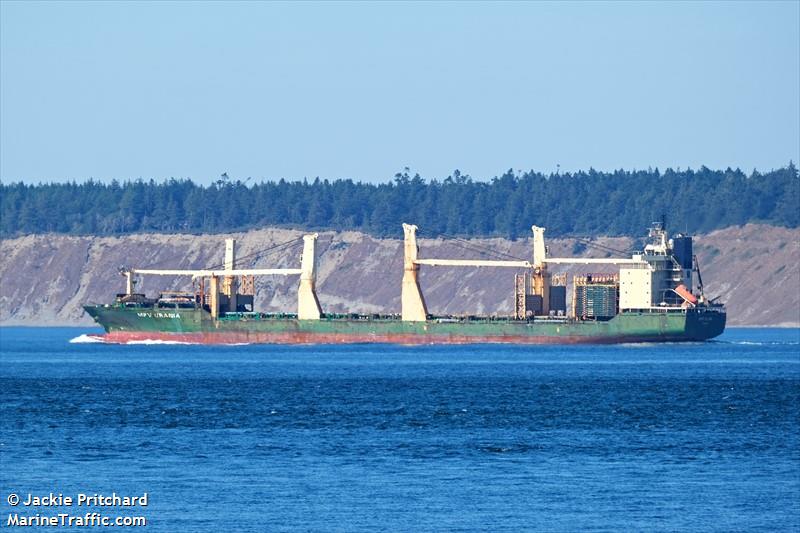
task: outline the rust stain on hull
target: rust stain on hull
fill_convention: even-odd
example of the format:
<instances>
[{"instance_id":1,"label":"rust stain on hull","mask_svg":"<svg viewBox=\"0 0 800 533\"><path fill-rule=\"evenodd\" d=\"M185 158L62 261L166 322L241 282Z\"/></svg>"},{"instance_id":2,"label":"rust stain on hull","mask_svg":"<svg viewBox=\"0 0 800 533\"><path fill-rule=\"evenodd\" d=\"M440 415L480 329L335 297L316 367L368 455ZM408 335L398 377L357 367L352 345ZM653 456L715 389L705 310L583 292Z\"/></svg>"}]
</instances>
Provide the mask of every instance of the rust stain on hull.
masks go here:
<instances>
[{"instance_id":1,"label":"rust stain on hull","mask_svg":"<svg viewBox=\"0 0 800 533\"><path fill-rule=\"evenodd\" d=\"M365 335L288 332L283 333L235 332L160 333L153 332L112 332L92 337L107 343L125 344L132 342L156 341L214 345L237 344L348 344L381 343L407 345L452 344L526 344L530 345L555 344L611 344L623 342L675 341L687 339L673 339L638 336L612 337L580 336L533 336L511 335L490 336L394 334L369 334Z\"/></svg>"}]
</instances>

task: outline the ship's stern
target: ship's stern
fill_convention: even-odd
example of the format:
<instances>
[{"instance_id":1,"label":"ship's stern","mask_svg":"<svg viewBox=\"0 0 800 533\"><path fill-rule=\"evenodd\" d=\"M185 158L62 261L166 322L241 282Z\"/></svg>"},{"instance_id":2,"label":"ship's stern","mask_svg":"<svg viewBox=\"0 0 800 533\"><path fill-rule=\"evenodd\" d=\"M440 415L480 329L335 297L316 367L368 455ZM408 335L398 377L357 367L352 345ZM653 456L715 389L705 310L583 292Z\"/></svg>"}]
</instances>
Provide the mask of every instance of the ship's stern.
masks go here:
<instances>
[{"instance_id":1,"label":"ship's stern","mask_svg":"<svg viewBox=\"0 0 800 533\"><path fill-rule=\"evenodd\" d=\"M726 313L723 306L710 306L706 307L697 307L687 311L685 330L688 340L703 341L711 339L721 335L724 331L726 323Z\"/></svg>"}]
</instances>

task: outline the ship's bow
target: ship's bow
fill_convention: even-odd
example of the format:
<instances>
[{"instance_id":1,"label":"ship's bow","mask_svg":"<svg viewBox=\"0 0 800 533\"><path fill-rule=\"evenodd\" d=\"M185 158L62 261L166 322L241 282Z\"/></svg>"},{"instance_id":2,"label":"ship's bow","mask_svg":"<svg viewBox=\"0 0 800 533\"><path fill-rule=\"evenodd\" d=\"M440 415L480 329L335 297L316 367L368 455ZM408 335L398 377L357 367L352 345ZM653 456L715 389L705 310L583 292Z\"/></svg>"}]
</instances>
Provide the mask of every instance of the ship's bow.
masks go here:
<instances>
[{"instance_id":1,"label":"ship's bow","mask_svg":"<svg viewBox=\"0 0 800 533\"><path fill-rule=\"evenodd\" d=\"M96 305L84 305L83 308L86 313L91 316L93 320L103 327L106 332L109 332L109 325L107 321L103 320L102 306Z\"/></svg>"}]
</instances>

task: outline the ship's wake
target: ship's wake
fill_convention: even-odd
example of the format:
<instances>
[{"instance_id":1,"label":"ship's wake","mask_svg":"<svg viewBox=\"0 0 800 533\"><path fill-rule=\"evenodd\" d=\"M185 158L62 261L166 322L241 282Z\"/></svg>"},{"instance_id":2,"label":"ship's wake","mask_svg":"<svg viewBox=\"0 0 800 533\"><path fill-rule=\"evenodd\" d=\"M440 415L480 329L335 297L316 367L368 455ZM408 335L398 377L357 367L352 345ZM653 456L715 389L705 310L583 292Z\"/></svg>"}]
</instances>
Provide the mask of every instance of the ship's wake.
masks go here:
<instances>
[{"instance_id":1,"label":"ship's wake","mask_svg":"<svg viewBox=\"0 0 800 533\"><path fill-rule=\"evenodd\" d=\"M69 340L70 343L76 344L91 343L105 343L101 336L95 335L83 334Z\"/></svg>"},{"instance_id":2,"label":"ship's wake","mask_svg":"<svg viewBox=\"0 0 800 533\"><path fill-rule=\"evenodd\" d=\"M126 340L114 339L110 339L101 334L83 334L69 340L70 343L77 344L91 344L95 343L121 345L202 345L205 343L180 340L150 339L130 339ZM234 343L216 343L225 346L247 346L253 344L245 342L238 342Z\"/></svg>"},{"instance_id":3,"label":"ship's wake","mask_svg":"<svg viewBox=\"0 0 800 533\"><path fill-rule=\"evenodd\" d=\"M724 344L740 345L747 346L775 346L796 345L800 345L800 342L794 341L717 341Z\"/></svg>"},{"instance_id":4,"label":"ship's wake","mask_svg":"<svg viewBox=\"0 0 800 533\"><path fill-rule=\"evenodd\" d=\"M95 343L129 345L183 345L200 344L192 342L157 339L142 339L121 341L117 340L109 340L100 334L83 334L70 340L69 342L75 344L90 344Z\"/></svg>"}]
</instances>

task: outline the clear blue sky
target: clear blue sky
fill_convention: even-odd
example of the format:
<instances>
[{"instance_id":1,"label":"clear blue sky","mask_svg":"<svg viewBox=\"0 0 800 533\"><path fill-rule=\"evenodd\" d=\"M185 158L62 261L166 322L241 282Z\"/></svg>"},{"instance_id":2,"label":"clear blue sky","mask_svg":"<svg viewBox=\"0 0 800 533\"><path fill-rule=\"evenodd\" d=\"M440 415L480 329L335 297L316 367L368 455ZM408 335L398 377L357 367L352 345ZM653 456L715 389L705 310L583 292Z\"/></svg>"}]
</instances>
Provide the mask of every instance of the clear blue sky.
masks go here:
<instances>
[{"instance_id":1,"label":"clear blue sky","mask_svg":"<svg viewBox=\"0 0 800 533\"><path fill-rule=\"evenodd\" d=\"M800 2L712 3L376 3L8 2L0 3L0 179L32 181L188 177L206 184L226 171L232 178L272 179L314 177L385 181L407 166L428 178L444 178L456 168L477 178L489 178L509 168L540 171L660 167L778 168L800 154Z\"/></svg>"}]
</instances>

